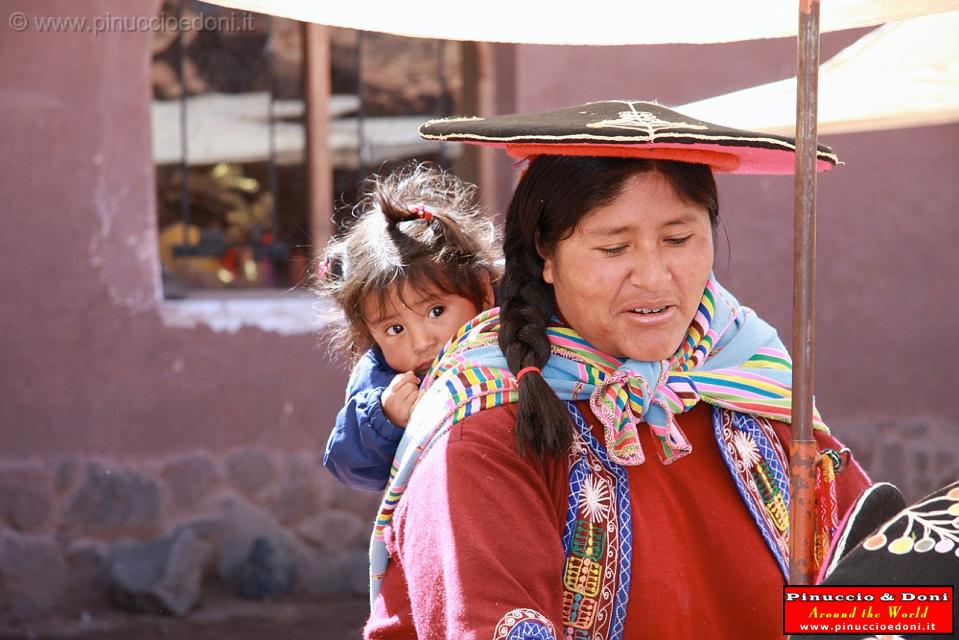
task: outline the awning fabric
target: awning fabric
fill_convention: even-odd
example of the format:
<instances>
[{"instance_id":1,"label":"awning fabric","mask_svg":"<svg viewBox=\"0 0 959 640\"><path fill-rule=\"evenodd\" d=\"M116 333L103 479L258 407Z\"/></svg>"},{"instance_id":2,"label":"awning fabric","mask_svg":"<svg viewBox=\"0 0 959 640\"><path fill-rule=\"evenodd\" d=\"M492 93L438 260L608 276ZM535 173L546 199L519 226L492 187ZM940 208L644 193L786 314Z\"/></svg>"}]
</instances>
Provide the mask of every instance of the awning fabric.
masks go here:
<instances>
[{"instance_id":1,"label":"awning fabric","mask_svg":"<svg viewBox=\"0 0 959 640\"><path fill-rule=\"evenodd\" d=\"M830 134L942 124L959 121L959 10L884 25L868 34L820 66L819 83L818 130L820 134ZM791 135L795 129L796 103L796 78L784 80L737 91L677 107L678 111L703 120L721 122L730 126Z\"/></svg>"},{"instance_id":2,"label":"awning fabric","mask_svg":"<svg viewBox=\"0 0 959 640\"><path fill-rule=\"evenodd\" d=\"M715 0L684 0L657 3L618 0L590 5L576 5L508 0L487 0L483 2L457 3L450 0L429 0L344 2L307 0L210 0L211 4L333 26L419 37L498 42L574 45L605 45L726 42L797 35L798 7L797 2L780 0L737 0L733 2L719 2ZM959 0L824 0L820 6L820 30L824 32L871 26L922 15L959 9Z\"/></svg>"}]
</instances>

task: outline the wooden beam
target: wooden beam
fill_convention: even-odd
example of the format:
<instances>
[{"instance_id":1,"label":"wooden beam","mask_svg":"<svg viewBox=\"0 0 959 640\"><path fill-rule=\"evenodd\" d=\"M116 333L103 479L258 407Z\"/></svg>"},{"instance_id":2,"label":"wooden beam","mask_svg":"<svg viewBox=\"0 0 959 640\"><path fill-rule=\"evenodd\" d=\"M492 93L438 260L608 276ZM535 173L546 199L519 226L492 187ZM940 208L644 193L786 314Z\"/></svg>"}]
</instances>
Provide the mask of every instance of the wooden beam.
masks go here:
<instances>
[{"instance_id":1,"label":"wooden beam","mask_svg":"<svg viewBox=\"0 0 959 640\"><path fill-rule=\"evenodd\" d=\"M331 60L329 27L313 23L305 23L305 38L306 170L309 199L309 215L313 257L319 256L324 250L333 232L333 168L329 145L329 103L331 91Z\"/></svg>"}]
</instances>

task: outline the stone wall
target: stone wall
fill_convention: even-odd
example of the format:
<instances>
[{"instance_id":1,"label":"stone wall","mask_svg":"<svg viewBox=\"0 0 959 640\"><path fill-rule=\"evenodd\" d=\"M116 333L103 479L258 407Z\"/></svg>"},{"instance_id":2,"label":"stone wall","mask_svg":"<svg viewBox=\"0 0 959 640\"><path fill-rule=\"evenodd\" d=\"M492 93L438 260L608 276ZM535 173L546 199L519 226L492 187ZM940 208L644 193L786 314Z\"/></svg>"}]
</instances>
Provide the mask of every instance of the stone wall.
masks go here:
<instances>
[{"instance_id":1,"label":"stone wall","mask_svg":"<svg viewBox=\"0 0 959 640\"><path fill-rule=\"evenodd\" d=\"M321 594L366 593L368 572L367 545L379 496L343 490L323 468L317 455L247 448L216 456L200 450L169 457L123 463L101 458L67 458L44 462L6 463L0 467L0 620L17 621L57 612L69 615L115 602L138 609L184 614L200 601L203 582L218 582L218 588L252 597L278 596L292 592Z\"/></svg>"}]
</instances>

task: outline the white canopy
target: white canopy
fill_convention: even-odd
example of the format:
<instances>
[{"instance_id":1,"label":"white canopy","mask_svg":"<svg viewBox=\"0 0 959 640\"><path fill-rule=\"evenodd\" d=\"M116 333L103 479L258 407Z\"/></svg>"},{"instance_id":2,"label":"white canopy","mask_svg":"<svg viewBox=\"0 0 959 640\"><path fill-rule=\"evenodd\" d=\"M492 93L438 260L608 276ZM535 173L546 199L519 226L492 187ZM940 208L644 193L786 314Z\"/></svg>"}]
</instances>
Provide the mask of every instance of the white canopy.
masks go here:
<instances>
[{"instance_id":1,"label":"white canopy","mask_svg":"<svg viewBox=\"0 0 959 640\"><path fill-rule=\"evenodd\" d=\"M840 133L941 124L959 121L959 10L885 25L868 34L820 66L819 87L818 129L820 134ZM796 78L791 78L722 95L677 107L683 113L705 120L738 127L791 135L795 130L796 102Z\"/></svg>"},{"instance_id":2,"label":"white canopy","mask_svg":"<svg viewBox=\"0 0 959 640\"><path fill-rule=\"evenodd\" d=\"M332 0L210 0L212 4L333 26L419 37L499 42L578 45L604 45L726 42L751 39L795 36L797 31L797 3L790 0L737 0L731 3L712 0L682 0L678 2L639 2L635 0L614 0L590 6L510 0L488 0L484 2L454 3L449 0L428 0L344 2ZM959 0L824 0L820 10L820 30L824 32L870 26L922 15L959 9Z\"/></svg>"}]
</instances>

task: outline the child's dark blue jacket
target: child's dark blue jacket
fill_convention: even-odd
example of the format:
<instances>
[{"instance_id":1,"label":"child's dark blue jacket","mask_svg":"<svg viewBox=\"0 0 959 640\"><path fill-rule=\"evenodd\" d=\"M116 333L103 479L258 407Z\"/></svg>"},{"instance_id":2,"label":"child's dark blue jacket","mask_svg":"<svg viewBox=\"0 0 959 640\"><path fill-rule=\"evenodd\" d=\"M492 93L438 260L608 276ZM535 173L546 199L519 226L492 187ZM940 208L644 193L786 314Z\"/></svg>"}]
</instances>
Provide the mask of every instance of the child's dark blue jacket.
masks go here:
<instances>
[{"instance_id":1,"label":"child's dark blue jacket","mask_svg":"<svg viewBox=\"0 0 959 640\"><path fill-rule=\"evenodd\" d=\"M334 428L328 441L324 458L324 466L340 481L352 488L370 490L381 490L386 487L393 459L403 431L388 420L383 412L381 401L383 392L397 372L387 364L380 350L374 347L365 353L354 368L347 386L345 406L339 411Z\"/></svg>"}]
</instances>

